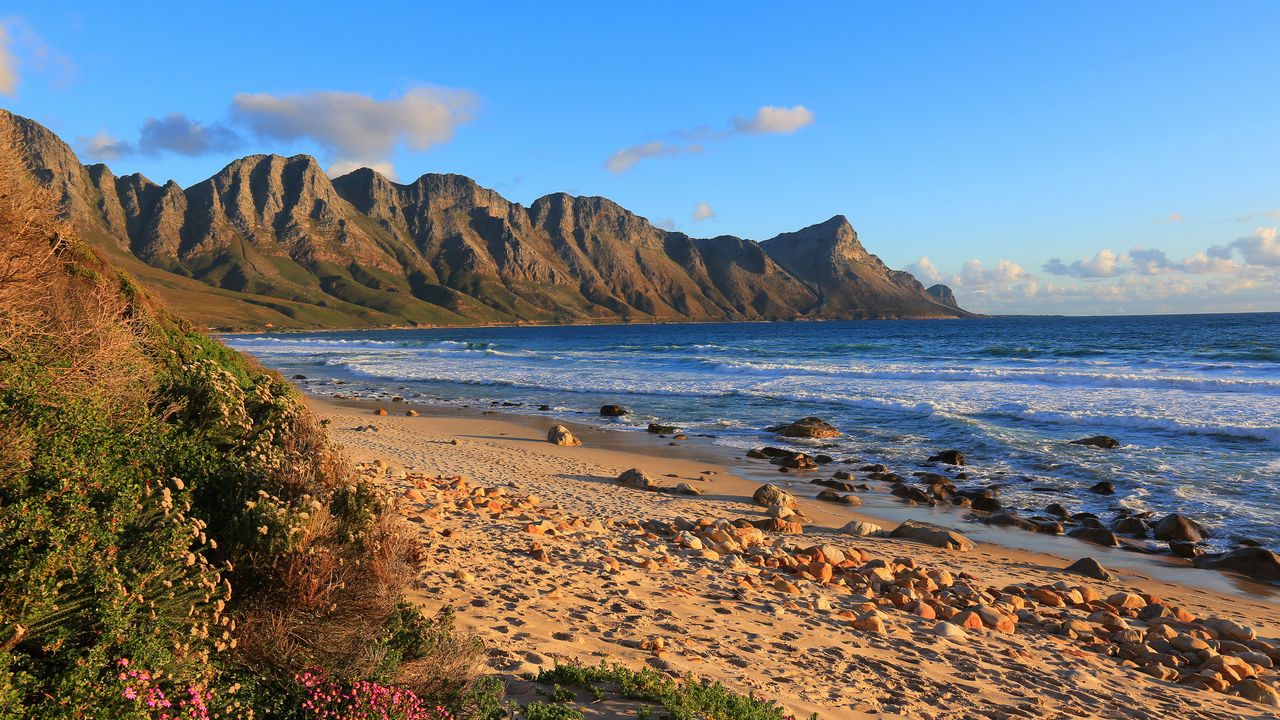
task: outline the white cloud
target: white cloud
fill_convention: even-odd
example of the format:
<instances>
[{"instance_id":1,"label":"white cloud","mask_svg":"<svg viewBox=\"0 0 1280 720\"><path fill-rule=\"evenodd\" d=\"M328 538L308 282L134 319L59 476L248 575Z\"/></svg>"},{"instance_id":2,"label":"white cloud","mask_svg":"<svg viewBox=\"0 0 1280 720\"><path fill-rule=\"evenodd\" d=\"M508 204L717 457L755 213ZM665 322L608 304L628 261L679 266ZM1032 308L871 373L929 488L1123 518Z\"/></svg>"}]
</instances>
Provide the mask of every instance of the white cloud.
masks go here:
<instances>
[{"instance_id":1,"label":"white cloud","mask_svg":"<svg viewBox=\"0 0 1280 720\"><path fill-rule=\"evenodd\" d=\"M1043 271L1056 275L1086 278L1100 278L1113 277L1121 273L1119 266L1120 257L1114 252L1108 249L1103 249L1091 258L1086 258L1072 262L1069 266L1057 258L1053 258L1043 266Z\"/></svg>"},{"instance_id":2,"label":"white cloud","mask_svg":"<svg viewBox=\"0 0 1280 720\"><path fill-rule=\"evenodd\" d=\"M1179 262L1179 269L1185 272L1195 274L1220 274L1227 273L1237 270L1240 266L1231 260L1209 255L1205 252L1199 252Z\"/></svg>"},{"instance_id":3,"label":"white cloud","mask_svg":"<svg viewBox=\"0 0 1280 720\"><path fill-rule=\"evenodd\" d=\"M1034 281L1034 276L1019 265L1007 260L999 260L994 268L985 268L980 260L970 259L963 264L961 270L954 278L954 282L957 286L972 289L979 289L999 285L1010 285L1023 282Z\"/></svg>"},{"instance_id":4,"label":"white cloud","mask_svg":"<svg viewBox=\"0 0 1280 720\"><path fill-rule=\"evenodd\" d=\"M101 160L112 160L136 152L136 148L129 143L117 139L104 130L90 137L77 137L76 144L82 154L91 158Z\"/></svg>"},{"instance_id":5,"label":"white cloud","mask_svg":"<svg viewBox=\"0 0 1280 720\"><path fill-rule=\"evenodd\" d=\"M912 275L926 284L935 284L941 282L945 277L941 271L937 268L927 256L924 256L915 262L908 265L905 269L912 274Z\"/></svg>"},{"instance_id":6,"label":"white cloud","mask_svg":"<svg viewBox=\"0 0 1280 720\"><path fill-rule=\"evenodd\" d=\"M643 144L622 149L614 153L605 163L606 169L615 174L619 174L630 169L642 159L685 154L695 154L702 151L702 146L697 144L681 145L672 144L662 141L654 141Z\"/></svg>"},{"instance_id":7,"label":"white cloud","mask_svg":"<svg viewBox=\"0 0 1280 720\"><path fill-rule=\"evenodd\" d=\"M321 146L332 158L331 172L364 166L378 166L385 170L391 169L390 158L397 146L403 144L416 151L423 151L450 140L458 126L471 121L479 99L469 91L418 85L399 98L376 100L365 95L347 92L321 91L282 96L260 93L238 93L232 103L231 118L260 137L285 141L310 140Z\"/></svg>"},{"instance_id":8,"label":"white cloud","mask_svg":"<svg viewBox=\"0 0 1280 720\"><path fill-rule=\"evenodd\" d=\"M1172 212L1167 215L1156 220L1157 223L1182 223L1186 222L1185 216L1178 212Z\"/></svg>"},{"instance_id":9,"label":"white cloud","mask_svg":"<svg viewBox=\"0 0 1280 720\"><path fill-rule=\"evenodd\" d=\"M691 220L697 222L713 218L715 217L715 213L709 204L705 202L698 202L694 210L691 215Z\"/></svg>"},{"instance_id":10,"label":"white cloud","mask_svg":"<svg viewBox=\"0 0 1280 720\"><path fill-rule=\"evenodd\" d=\"M677 140L671 141L657 140L623 148L613 153L603 164L610 173L618 174L628 171L642 159L701 153L703 148L702 142L721 141L741 134L791 134L813 122L815 115L801 104L790 108L771 106L762 106L750 117L734 117L729 120L729 129L717 133L704 127L676 131L666 134Z\"/></svg>"},{"instance_id":11,"label":"white cloud","mask_svg":"<svg viewBox=\"0 0 1280 720\"><path fill-rule=\"evenodd\" d=\"M12 41L4 24L0 24L0 94L12 96L16 93L18 82L18 60L12 49Z\"/></svg>"},{"instance_id":12,"label":"white cloud","mask_svg":"<svg viewBox=\"0 0 1280 720\"><path fill-rule=\"evenodd\" d=\"M758 109L753 117L748 118L736 117L731 121L733 128L739 132L762 134L789 134L813 123L814 113L802 105L797 105L790 108L771 106L765 106Z\"/></svg>"},{"instance_id":13,"label":"white cloud","mask_svg":"<svg viewBox=\"0 0 1280 720\"><path fill-rule=\"evenodd\" d=\"M1247 264L1271 267L1280 267L1280 240L1277 227L1264 228L1258 226L1253 235L1237 239L1231 246L1240 252Z\"/></svg>"}]
</instances>

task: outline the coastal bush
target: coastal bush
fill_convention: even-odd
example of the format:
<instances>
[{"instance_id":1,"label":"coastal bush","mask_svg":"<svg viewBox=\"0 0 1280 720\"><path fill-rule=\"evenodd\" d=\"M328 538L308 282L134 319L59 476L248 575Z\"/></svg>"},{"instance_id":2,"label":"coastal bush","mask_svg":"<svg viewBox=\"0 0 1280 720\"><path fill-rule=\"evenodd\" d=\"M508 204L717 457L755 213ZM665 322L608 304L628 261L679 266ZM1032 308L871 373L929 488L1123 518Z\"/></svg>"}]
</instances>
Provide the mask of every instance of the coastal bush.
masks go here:
<instances>
[{"instance_id":1,"label":"coastal bush","mask_svg":"<svg viewBox=\"0 0 1280 720\"><path fill-rule=\"evenodd\" d=\"M88 249L56 215L58 197L31 179L7 142L0 142L0 720L23 718L379 717L444 719L488 712L495 704L492 684L474 685L479 646L454 628L450 610L429 618L403 601L420 557L382 491L357 476L287 382L156 307L137 285ZM317 692L349 704L319 708Z\"/></svg>"}]
</instances>

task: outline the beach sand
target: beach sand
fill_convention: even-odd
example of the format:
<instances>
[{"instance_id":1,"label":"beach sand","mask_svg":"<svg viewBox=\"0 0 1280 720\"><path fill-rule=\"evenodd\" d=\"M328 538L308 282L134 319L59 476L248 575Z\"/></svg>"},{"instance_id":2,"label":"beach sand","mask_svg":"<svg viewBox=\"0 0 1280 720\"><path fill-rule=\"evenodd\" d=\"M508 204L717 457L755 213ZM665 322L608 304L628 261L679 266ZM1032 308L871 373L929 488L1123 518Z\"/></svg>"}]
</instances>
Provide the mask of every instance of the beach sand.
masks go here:
<instances>
[{"instance_id":1,"label":"beach sand","mask_svg":"<svg viewBox=\"0 0 1280 720\"><path fill-rule=\"evenodd\" d=\"M309 403L356 462L382 463L375 472L401 496L401 510L421 535L424 554L415 599L431 611L449 604L458 609L458 621L485 640L490 666L517 697L536 699L533 686L520 678L564 659L593 664L606 660L720 681L732 689L775 700L801 718L817 712L822 718L1198 718L1277 717L1278 708L1156 679L1129 663L1096 652L1096 637L1071 638L1020 621L1015 632L969 628L956 640L934 634L937 622L845 586L813 582L782 570L730 564L638 528L646 520L763 519L765 509L750 502L760 482L654 436L612 438L621 434L571 424L583 447L556 446L545 441L548 419L496 415L406 417L404 404L384 404L391 414L378 417L366 403L342 404L312 398ZM1199 617L1221 617L1252 628L1272 645L1280 631L1280 607L1265 592L1253 597L1248 584L1225 584L1226 590L1175 582L1170 573L1117 570L1120 579L1106 582L1062 572L1072 559L1101 554L1077 542L1075 557L1026 551L985 541L964 553L901 539L844 536L836 530L852 517L877 522L871 515L800 498L798 509L812 520L799 536L769 535L774 542L800 549L827 544L889 561L911 558L920 571L944 569L971 585L997 589L1020 583L1094 588L1104 598L1122 591L1152 596ZM459 506L444 484L423 483L422 478L466 476L469 487L502 488L507 497L537 496L537 503L501 513ZM615 478L627 468L639 468L668 486L686 482L704 493L693 497L620 487ZM635 717L623 702L587 700L586 717ZM867 599L877 602L887 633L854 629L853 617L866 617ZM1087 618L1088 610L1037 608L1045 619ZM1251 670L1274 685L1274 671L1259 666ZM533 542L546 552L546 561L534 557Z\"/></svg>"}]
</instances>

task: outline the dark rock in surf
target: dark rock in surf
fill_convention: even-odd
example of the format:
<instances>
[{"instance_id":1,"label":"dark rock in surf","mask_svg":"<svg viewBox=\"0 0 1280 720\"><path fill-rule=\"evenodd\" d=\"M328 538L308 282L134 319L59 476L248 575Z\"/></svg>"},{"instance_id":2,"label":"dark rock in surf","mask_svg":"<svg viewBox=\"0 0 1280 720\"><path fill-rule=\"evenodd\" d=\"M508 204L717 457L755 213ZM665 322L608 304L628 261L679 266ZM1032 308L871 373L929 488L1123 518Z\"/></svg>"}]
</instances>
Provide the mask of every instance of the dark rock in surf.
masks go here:
<instances>
[{"instance_id":1,"label":"dark rock in surf","mask_svg":"<svg viewBox=\"0 0 1280 720\"><path fill-rule=\"evenodd\" d=\"M1118 539L1111 531L1104 528L1086 527L1080 527L1067 532L1067 536L1108 547L1115 547L1120 544Z\"/></svg>"},{"instance_id":2,"label":"dark rock in surf","mask_svg":"<svg viewBox=\"0 0 1280 720\"><path fill-rule=\"evenodd\" d=\"M620 417L630 414L630 412L627 408L617 405L605 405L600 408L599 414L603 417Z\"/></svg>"},{"instance_id":3,"label":"dark rock in surf","mask_svg":"<svg viewBox=\"0 0 1280 720\"><path fill-rule=\"evenodd\" d=\"M1148 537L1149 532L1149 528L1146 522L1135 517L1127 517L1117 520L1112 526L1112 531L1119 535L1141 539Z\"/></svg>"},{"instance_id":4,"label":"dark rock in surf","mask_svg":"<svg viewBox=\"0 0 1280 720\"><path fill-rule=\"evenodd\" d=\"M843 434L833 426L820 418L809 416L788 424L773 426L766 429L770 432L774 432L785 437L819 439L839 437Z\"/></svg>"},{"instance_id":5,"label":"dark rock in surf","mask_svg":"<svg viewBox=\"0 0 1280 720\"><path fill-rule=\"evenodd\" d=\"M678 426L670 425L665 425L654 423L650 423L647 427L647 432L654 434L658 434L667 435L676 433L679 429Z\"/></svg>"},{"instance_id":6,"label":"dark rock in surf","mask_svg":"<svg viewBox=\"0 0 1280 720\"><path fill-rule=\"evenodd\" d=\"M1208 534L1199 523L1183 515L1175 513L1167 516L1154 525L1153 530L1156 539L1171 541L1198 542L1206 538Z\"/></svg>"},{"instance_id":7,"label":"dark rock in surf","mask_svg":"<svg viewBox=\"0 0 1280 720\"><path fill-rule=\"evenodd\" d=\"M1086 438L1070 441L1070 444L1090 446L1105 449L1113 449L1119 447L1121 443L1117 440L1111 437L1103 435L1099 435Z\"/></svg>"},{"instance_id":8,"label":"dark rock in surf","mask_svg":"<svg viewBox=\"0 0 1280 720\"><path fill-rule=\"evenodd\" d=\"M947 449L927 458L929 462L940 462L951 465L962 466L965 464L965 458L963 454L960 450L952 449Z\"/></svg>"},{"instance_id":9,"label":"dark rock in surf","mask_svg":"<svg viewBox=\"0 0 1280 720\"><path fill-rule=\"evenodd\" d=\"M1112 482L1106 481L1101 481L1090 487L1089 491L1097 494L1110 495L1115 495L1115 488Z\"/></svg>"},{"instance_id":10,"label":"dark rock in surf","mask_svg":"<svg viewBox=\"0 0 1280 720\"><path fill-rule=\"evenodd\" d=\"M1195 543L1186 541L1174 541L1168 543L1171 554L1177 557L1188 559L1194 559L1204 554L1204 549L1200 547Z\"/></svg>"},{"instance_id":11,"label":"dark rock in surf","mask_svg":"<svg viewBox=\"0 0 1280 720\"><path fill-rule=\"evenodd\" d=\"M1206 554L1194 559L1194 565L1199 568L1231 570L1255 579L1272 582L1280 581L1280 555L1264 548L1245 547L1219 554Z\"/></svg>"}]
</instances>

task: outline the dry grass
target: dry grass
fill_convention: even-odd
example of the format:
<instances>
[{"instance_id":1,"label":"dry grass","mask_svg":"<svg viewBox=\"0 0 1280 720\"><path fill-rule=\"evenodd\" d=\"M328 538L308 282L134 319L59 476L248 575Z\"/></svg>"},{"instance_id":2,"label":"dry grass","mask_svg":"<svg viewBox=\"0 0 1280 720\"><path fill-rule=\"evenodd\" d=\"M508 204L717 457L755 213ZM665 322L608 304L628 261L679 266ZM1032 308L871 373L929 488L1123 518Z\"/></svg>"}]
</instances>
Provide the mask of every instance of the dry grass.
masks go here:
<instances>
[{"instance_id":1,"label":"dry grass","mask_svg":"<svg viewBox=\"0 0 1280 720\"><path fill-rule=\"evenodd\" d=\"M54 380L52 389L69 397L93 392L105 400L134 400L147 390L139 381L145 361L138 343L138 328L116 272L85 247L72 240L67 224L59 218L57 193L37 182L22 160L14 137L0 137L0 362L32 360L47 368Z\"/></svg>"}]
</instances>

